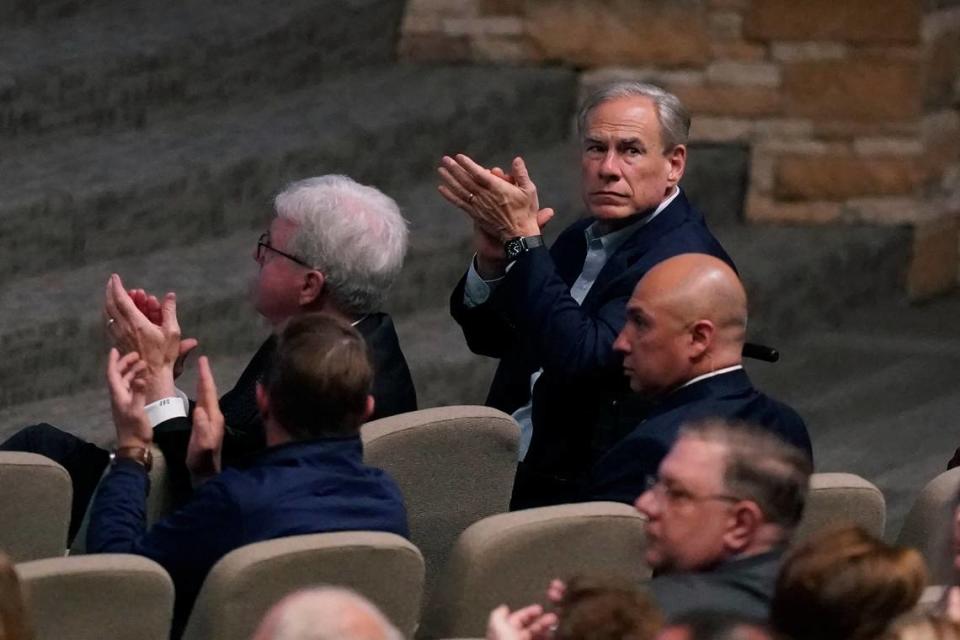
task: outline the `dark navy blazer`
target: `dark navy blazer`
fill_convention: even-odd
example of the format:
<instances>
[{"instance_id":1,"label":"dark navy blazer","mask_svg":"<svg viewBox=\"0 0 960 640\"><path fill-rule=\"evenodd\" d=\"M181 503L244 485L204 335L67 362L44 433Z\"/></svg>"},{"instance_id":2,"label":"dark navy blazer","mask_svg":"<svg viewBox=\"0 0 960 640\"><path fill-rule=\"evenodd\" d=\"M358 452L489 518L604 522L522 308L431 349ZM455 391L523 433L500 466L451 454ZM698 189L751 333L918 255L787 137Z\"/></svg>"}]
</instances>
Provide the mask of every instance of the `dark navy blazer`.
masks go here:
<instances>
[{"instance_id":1,"label":"dark navy blazer","mask_svg":"<svg viewBox=\"0 0 960 640\"><path fill-rule=\"evenodd\" d=\"M710 418L719 418L749 422L768 428L788 442L798 447L812 457L812 447L805 423L793 409L765 395L753 387L745 371L741 369L711 377L674 391L652 407L644 420L597 462L586 484L583 496L584 500L610 500L632 504L645 489L648 477L656 475L660 463L673 444L682 425L689 422Z\"/></svg>"},{"instance_id":2,"label":"dark navy blazer","mask_svg":"<svg viewBox=\"0 0 960 640\"><path fill-rule=\"evenodd\" d=\"M145 556L161 564L172 576L176 592L174 638L180 633L203 581L212 566L227 553L247 544L293 535L352 530L374 530L408 536L406 514L400 490L388 475L363 463L360 437L328 438L290 443L265 450L245 469L228 468L198 488L185 506L145 531L145 500L150 483L144 468L134 461L119 460L102 482L93 503L87 543L90 553L130 553Z\"/></svg>"},{"instance_id":3,"label":"dark navy blazer","mask_svg":"<svg viewBox=\"0 0 960 640\"><path fill-rule=\"evenodd\" d=\"M532 441L527 456L518 469L511 509L575 501L579 479L610 443L610 436L597 431L598 423L628 423L631 419L619 415L626 406L618 402L630 394L620 355L611 348L626 319L625 305L639 279L657 263L684 252L714 255L732 265L732 261L681 191L669 206L627 238L606 263L581 305L570 296L570 289L582 270L587 250L584 230L596 220L590 217L571 224L549 249L532 249L519 258L485 304L468 309L463 303L465 277L451 296L451 314L461 326L471 351L501 359L486 404L510 413L529 402L529 376L541 367L545 370L534 388Z\"/></svg>"}]
</instances>

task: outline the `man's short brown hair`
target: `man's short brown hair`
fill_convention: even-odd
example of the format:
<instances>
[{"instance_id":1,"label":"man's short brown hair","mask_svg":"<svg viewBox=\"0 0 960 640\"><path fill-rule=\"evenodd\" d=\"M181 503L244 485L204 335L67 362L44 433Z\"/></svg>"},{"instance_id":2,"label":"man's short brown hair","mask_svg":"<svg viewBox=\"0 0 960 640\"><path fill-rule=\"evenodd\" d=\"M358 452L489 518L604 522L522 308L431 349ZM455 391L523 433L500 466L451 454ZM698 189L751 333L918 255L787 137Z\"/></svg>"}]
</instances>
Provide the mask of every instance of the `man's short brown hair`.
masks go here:
<instances>
[{"instance_id":1,"label":"man's short brown hair","mask_svg":"<svg viewBox=\"0 0 960 640\"><path fill-rule=\"evenodd\" d=\"M726 492L757 503L767 520L782 527L785 537L790 535L802 517L812 471L812 463L805 453L768 429L748 423L714 419L686 425L680 430L680 437L689 437L722 445L726 450L724 482Z\"/></svg>"},{"instance_id":2,"label":"man's short brown hair","mask_svg":"<svg viewBox=\"0 0 960 640\"><path fill-rule=\"evenodd\" d=\"M275 353L264 375L263 384L269 399L270 410L279 425L296 441L322 437L340 437L356 435L364 419L367 397L372 389L373 373L364 339L352 326L332 316L321 313L311 313L294 317L287 323L279 337Z\"/></svg>"}]
</instances>

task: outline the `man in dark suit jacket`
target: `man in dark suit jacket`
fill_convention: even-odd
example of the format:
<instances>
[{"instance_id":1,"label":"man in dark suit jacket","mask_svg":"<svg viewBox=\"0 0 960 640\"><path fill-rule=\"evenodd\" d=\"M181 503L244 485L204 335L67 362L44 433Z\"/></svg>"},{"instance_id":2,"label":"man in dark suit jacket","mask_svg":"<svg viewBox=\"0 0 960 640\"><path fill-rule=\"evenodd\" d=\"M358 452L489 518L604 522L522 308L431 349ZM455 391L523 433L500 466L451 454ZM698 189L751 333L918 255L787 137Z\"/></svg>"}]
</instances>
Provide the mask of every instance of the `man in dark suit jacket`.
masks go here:
<instances>
[{"instance_id":1,"label":"man in dark suit jacket","mask_svg":"<svg viewBox=\"0 0 960 640\"><path fill-rule=\"evenodd\" d=\"M540 228L553 213L548 209L540 210L536 192L521 159L514 160L512 176L485 170L463 155L442 159L440 193L471 216L475 223L476 259L451 296L451 311L473 352L502 359L486 403L513 414L521 425L521 454L511 507L515 509L575 500L582 476L620 434L596 426L631 422L635 416L617 356L611 346L624 322L624 306L637 281L656 263L680 253L702 252L732 262L678 187L685 165L689 117L677 98L657 87L640 83L617 83L591 96L580 110L582 188L584 201L591 215L564 231L549 251L543 246Z\"/></svg>"},{"instance_id":2,"label":"man in dark suit jacket","mask_svg":"<svg viewBox=\"0 0 960 640\"><path fill-rule=\"evenodd\" d=\"M374 188L361 185L344 176L331 175L293 182L274 199L275 216L253 253L259 267L254 288L254 308L278 331L287 319L309 311L323 311L353 323L367 341L375 367L374 394L377 403L373 419L415 410L417 395L390 316L378 312L385 295L401 269L407 246L407 225L394 201ZM118 279L111 278L107 291L108 331L122 352L138 351L150 365L149 375L157 377L164 368L172 369L197 342L191 339L180 340L173 294L168 294L162 303L140 290L131 292L131 299L154 326L140 326L141 317L121 312L116 297L125 293ZM108 452L50 425L42 424L26 428L9 439L0 448L38 452L60 462L69 471L74 485L71 539L78 528L109 457ZM264 448L264 430L253 391L273 352L275 336L261 346L234 387L221 398L221 409L227 421L224 460L233 465ZM163 396L150 398L147 413L168 463L174 489L181 499L189 494L190 482L183 462L190 433L188 422L173 419L188 416L192 408L187 397L170 385L156 387ZM164 305L169 308L167 327L161 321ZM167 340L175 331L177 340Z\"/></svg>"},{"instance_id":3,"label":"man in dark suit jacket","mask_svg":"<svg viewBox=\"0 0 960 640\"><path fill-rule=\"evenodd\" d=\"M383 471L363 465L359 427L375 408L371 390L373 375L364 340L350 324L326 314L303 314L287 323L254 394L265 428L266 447L243 467L220 470L220 451L225 427L208 361L203 357L187 460L199 488L182 508L145 530L145 507L153 432L144 409L145 396L158 381L147 376L147 363L134 351L121 358L115 348L110 352L108 378L118 443L115 459L94 500L88 537L88 550L95 553L135 553L155 560L169 572L176 590L173 636L178 637L206 574L220 558L235 549L252 543L291 535L352 530L378 530L407 536L406 514L399 488Z\"/></svg>"},{"instance_id":4,"label":"man in dark suit jacket","mask_svg":"<svg viewBox=\"0 0 960 640\"><path fill-rule=\"evenodd\" d=\"M644 544L644 559L655 575L649 584L650 594L669 623L700 611L759 620L767 620L781 560L802 517L813 467L806 452L786 442L769 428L747 423L711 419L684 425L650 482L633 504L647 519ZM567 586L559 579L550 583L547 598L559 606ZM538 617L532 614L525 619L528 626L539 626L555 614Z\"/></svg>"},{"instance_id":5,"label":"man in dark suit jacket","mask_svg":"<svg viewBox=\"0 0 960 640\"><path fill-rule=\"evenodd\" d=\"M714 420L687 425L660 465L655 481L636 499L635 506L647 519L645 559L655 573L649 589L668 621L699 609L767 620L781 559L802 516L812 467L806 453L784 441L771 430L753 425Z\"/></svg>"},{"instance_id":6,"label":"man in dark suit jacket","mask_svg":"<svg viewBox=\"0 0 960 640\"><path fill-rule=\"evenodd\" d=\"M591 500L613 500L630 504L642 493L675 440L682 424L709 418L744 421L767 428L812 458L811 442L804 422L794 410L754 389L741 365L747 320L747 296L736 273L721 260L702 254L688 254L673 257L654 266L638 283L626 306L627 320L614 345L633 390L647 406L640 421L595 464L585 484L583 498Z\"/></svg>"}]
</instances>

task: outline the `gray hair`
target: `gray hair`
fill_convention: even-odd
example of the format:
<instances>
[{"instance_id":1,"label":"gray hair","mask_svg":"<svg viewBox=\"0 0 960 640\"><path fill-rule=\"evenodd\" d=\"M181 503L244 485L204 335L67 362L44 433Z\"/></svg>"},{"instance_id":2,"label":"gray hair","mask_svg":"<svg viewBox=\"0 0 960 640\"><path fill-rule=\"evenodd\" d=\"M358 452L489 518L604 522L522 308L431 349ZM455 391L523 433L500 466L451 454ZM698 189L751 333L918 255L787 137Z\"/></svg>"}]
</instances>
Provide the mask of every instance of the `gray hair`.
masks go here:
<instances>
[{"instance_id":1,"label":"gray hair","mask_svg":"<svg viewBox=\"0 0 960 640\"><path fill-rule=\"evenodd\" d=\"M275 214L296 224L296 229L286 248L289 252L323 272L336 306L345 313L364 314L379 310L387 292L399 273L406 253L408 236L407 224L394 200L373 187L362 185L343 175L327 175L293 182L275 197Z\"/></svg>"},{"instance_id":2,"label":"gray hair","mask_svg":"<svg viewBox=\"0 0 960 640\"><path fill-rule=\"evenodd\" d=\"M371 602L351 590L337 587L320 587L296 592L284 598L266 616L273 619L261 628L255 638L259 640L403 640L403 636Z\"/></svg>"},{"instance_id":3,"label":"gray hair","mask_svg":"<svg viewBox=\"0 0 960 640\"><path fill-rule=\"evenodd\" d=\"M801 519L808 491L812 465L807 455L798 448L790 444L768 429L752 424L714 419L685 425L681 428L679 438L693 438L723 446L726 450L724 481L724 491L757 504L769 522L779 525L784 530L784 537L788 537Z\"/></svg>"},{"instance_id":4,"label":"gray hair","mask_svg":"<svg viewBox=\"0 0 960 640\"><path fill-rule=\"evenodd\" d=\"M655 106L661 132L661 142L665 153L680 145L687 143L691 120L689 113L678 98L673 94L653 84L636 81L618 81L605 86L588 96L581 105L577 119L579 133L582 138L586 130L588 117L592 110L604 103L615 99L631 97L642 97L651 99Z\"/></svg>"}]
</instances>

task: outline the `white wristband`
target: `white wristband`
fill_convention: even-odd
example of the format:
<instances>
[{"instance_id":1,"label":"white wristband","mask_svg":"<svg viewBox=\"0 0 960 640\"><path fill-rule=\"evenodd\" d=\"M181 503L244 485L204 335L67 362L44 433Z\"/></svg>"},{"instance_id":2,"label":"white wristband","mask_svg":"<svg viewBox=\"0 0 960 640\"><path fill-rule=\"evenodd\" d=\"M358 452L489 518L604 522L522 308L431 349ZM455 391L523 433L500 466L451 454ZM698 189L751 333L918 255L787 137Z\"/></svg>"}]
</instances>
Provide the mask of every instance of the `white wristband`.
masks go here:
<instances>
[{"instance_id":1,"label":"white wristband","mask_svg":"<svg viewBox=\"0 0 960 640\"><path fill-rule=\"evenodd\" d=\"M159 424L167 420L180 417L186 417L187 413L184 407L184 403L180 397L173 397L163 398L145 406L145 412L151 427L155 427Z\"/></svg>"}]
</instances>

